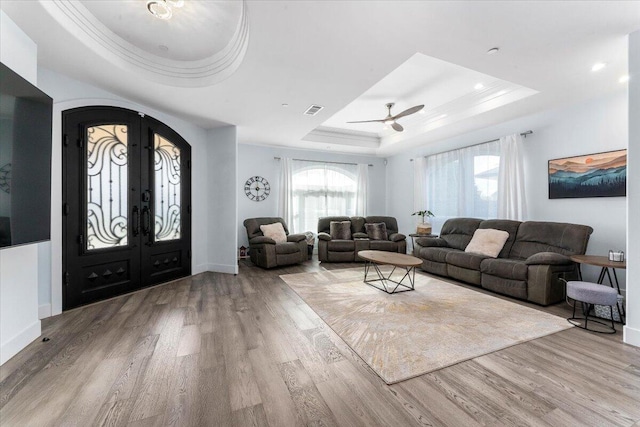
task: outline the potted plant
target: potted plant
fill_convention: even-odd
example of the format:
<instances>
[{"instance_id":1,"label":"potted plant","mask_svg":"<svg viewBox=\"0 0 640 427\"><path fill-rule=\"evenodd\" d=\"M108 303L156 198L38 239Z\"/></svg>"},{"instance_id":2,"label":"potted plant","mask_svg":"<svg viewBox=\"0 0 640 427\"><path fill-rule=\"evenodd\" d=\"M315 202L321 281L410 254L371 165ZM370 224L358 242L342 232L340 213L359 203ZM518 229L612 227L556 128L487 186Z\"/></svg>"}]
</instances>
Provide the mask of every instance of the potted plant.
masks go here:
<instances>
[{"instance_id":1,"label":"potted plant","mask_svg":"<svg viewBox=\"0 0 640 427\"><path fill-rule=\"evenodd\" d=\"M434 217L435 215L429 210L422 210L415 212L411 215L413 216L417 215L422 217L422 223L417 225L417 234L431 234L432 230L432 225L424 218Z\"/></svg>"}]
</instances>

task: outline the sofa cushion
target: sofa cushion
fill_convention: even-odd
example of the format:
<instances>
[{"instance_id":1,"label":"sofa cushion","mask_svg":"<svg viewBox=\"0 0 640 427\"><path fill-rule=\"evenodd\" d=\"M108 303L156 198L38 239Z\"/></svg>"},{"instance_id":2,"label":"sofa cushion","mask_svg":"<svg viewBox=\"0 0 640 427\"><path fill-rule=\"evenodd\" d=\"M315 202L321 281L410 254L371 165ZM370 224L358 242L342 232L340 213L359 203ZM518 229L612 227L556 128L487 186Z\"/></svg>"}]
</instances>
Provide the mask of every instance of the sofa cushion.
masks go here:
<instances>
[{"instance_id":1,"label":"sofa cushion","mask_svg":"<svg viewBox=\"0 0 640 427\"><path fill-rule=\"evenodd\" d=\"M528 292L528 286L526 281L520 280L514 280L507 278L494 276L482 273L481 280L481 284L482 288L506 295L521 299L526 299L529 297Z\"/></svg>"},{"instance_id":2,"label":"sofa cushion","mask_svg":"<svg viewBox=\"0 0 640 427\"><path fill-rule=\"evenodd\" d=\"M287 240L287 236L285 230L280 222L275 222L277 223L260 225L260 229L265 237L268 237L272 239L277 243L285 243Z\"/></svg>"},{"instance_id":3,"label":"sofa cushion","mask_svg":"<svg viewBox=\"0 0 640 427\"><path fill-rule=\"evenodd\" d=\"M471 218L454 218L446 221L441 229L440 238L446 241L449 246L457 249L464 250L470 241L475 231L483 220Z\"/></svg>"},{"instance_id":4,"label":"sofa cushion","mask_svg":"<svg viewBox=\"0 0 640 427\"><path fill-rule=\"evenodd\" d=\"M452 251L447 253L445 257L447 264L453 265L459 267L480 271L480 266L482 261L487 258L487 256L475 253L464 252L458 251Z\"/></svg>"},{"instance_id":5,"label":"sofa cushion","mask_svg":"<svg viewBox=\"0 0 640 427\"><path fill-rule=\"evenodd\" d=\"M508 258L513 244L515 240L519 226L523 223L521 221L498 219L492 219L490 220L485 220L481 222L479 228L482 229L493 229L502 230L508 232L509 236L498 256L500 258Z\"/></svg>"},{"instance_id":6,"label":"sofa cushion","mask_svg":"<svg viewBox=\"0 0 640 427\"><path fill-rule=\"evenodd\" d=\"M528 266L523 260L503 259L498 258L494 259L490 258L486 258L480 264L482 274L487 274L498 277L516 280L526 281L527 278Z\"/></svg>"},{"instance_id":7,"label":"sofa cushion","mask_svg":"<svg viewBox=\"0 0 640 427\"><path fill-rule=\"evenodd\" d=\"M330 223L333 221L348 221L351 219L347 216L333 216L329 217L323 217L318 219L318 231L317 229L318 234L323 232L329 234L330 232Z\"/></svg>"},{"instance_id":8,"label":"sofa cushion","mask_svg":"<svg viewBox=\"0 0 640 427\"><path fill-rule=\"evenodd\" d=\"M374 240L388 240L386 225L383 221L379 223L365 223L365 228L369 239Z\"/></svg>"},{"instance_id":9,"label":"sofa cushion","mask_svg":"<svg viewBox=\"0 0 640 427\"><path fill-rule=\"evenodd\" d=\"M327 243L328 245L328 251L333 252L353 252L355 245L353 240L332 240Z\"/></svg>"},{"instance_id":10,"label":"sofa cushion","mask_svg":"<svg viewBox=\"0 0 640 427\"><path fill-rule=\"evenodd\" d=\"M382 222L385 223L386 229L388 234L398 232L398 228L397 221L395 217L385 216L369 216L365 218L365 223L378 223Z\"/></svg>"},{"instance_id":11,"label":"sofa cushion","mask_svg":"<svg viewBox=\"0 0 640 427\"><path fill-rule=\"evenodd\" d=\"M524 262L528 265L566 265L574 263L570 258L564 255L553 252L540 252L529 257Z\"/></svg>"},{"instance_id":12,"label":"sofa cushion","mask_svg":"<svg viewBox=\"0 0 640 427\"><path fill-rule=\"evenodd\" d=\"M356 216L350 218L351 224L351 228L352 234L357 233L364 233L365 231L364 225L366 221L364 217L360 217Z\"/></svg>"},{"instance_id":13,"label":"sofa cushion","mask_svg":"<svg viewBox=\"0 0 640 427\"><path fill-rule=\"evenodd\" d=\"M536 253L543 252L555 252L565 255L584 254L586 250L587 244L590 236L593 231L592 227L581 225L564 223L544 222L527 221L522 223L519 228L509 256L511 258L525 259Z\"/></svg>"},{"instance_id":14,"label":"sofa cushion","mask_svg":"<svg viewBox=\"0 0 640 427\"><path fill-rule=\"evenodd\" d=\"M471 240L465 249L465 252L475 253L495 258L499 255L505 243L509 237L509 233L505 231L493 229L476 229Z\"/></svg>"},{"instance_id":15,"label":"sofa cushion","mask_svg":"<svg viewBox=\"0 0 640 427\"><path fill-rule=\"evenodd\" d=\"M330 221L330 235L332 239L341 240L351 240L351 221Z\"/></svg>"},{"instance_id":16,"label":"sofa cushion","mask_svg":"<svg viewBox=\"0 0 640 427\"><path fill-rule=\"evenodd\" d=\"M393 251L395 252L397 248L397 244L398 243L387 240L370 240L369 243L369 248L370 250Z\"/></svg>"},{"instance_id":17,"label":"sofa cushion","mask_svg":"<svg viewBox=\"0 0 640 427\"><path fill-rule=\"evenodd\" d=\"M420 257L426 260L442 263L446 263L446 257L448 253L453 252L463 252L458 249L451 248L429 247L424 247L419 249L418 254Z\"/></svg>"},{"instance_id":18,"label":"sofa cushion","mask_svg":"<svg viewBox=\"0 0 640 427\"><path fill-rule=\"evenodd\" d=\"M299 253L300 251L300 245L294 242L287 242L285 243L276 244L275 249L276 254L280 255L281 254L290 254Z\"/></svg>"}]
</instances>

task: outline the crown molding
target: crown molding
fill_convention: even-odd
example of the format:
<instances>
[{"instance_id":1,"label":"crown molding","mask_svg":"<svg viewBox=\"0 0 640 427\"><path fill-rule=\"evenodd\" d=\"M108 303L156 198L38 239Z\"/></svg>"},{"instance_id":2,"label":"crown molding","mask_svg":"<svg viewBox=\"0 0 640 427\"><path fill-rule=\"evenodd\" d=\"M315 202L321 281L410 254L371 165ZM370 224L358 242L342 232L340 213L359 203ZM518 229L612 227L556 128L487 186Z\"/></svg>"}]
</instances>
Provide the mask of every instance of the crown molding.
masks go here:
<instances>
[{"instance_id":1,"label":"crown molding","mask_svg":"<svg viewBox=\"0 0 640 427\"><path fill-rule=\"evenodd\" d=\"M200 87L213 85L227 78L235 72L242 62L247 49L249 36L249 25L246 2L242 0L242 12L233 36L225 48L210 57L192 61L179 61L160 57L139 48L117 35L103 24L78 0L38 0L43 8L64 28L71 34L105 59L121 68L135 73L143 77L166 85L184 87Z\"/></svg>"},{"instance_id":2,"label":"crown molding","mask_svg":"<svg viewBox=\"0 0 640 427\"><path fill-rule=\"evenodd\" d=\"M347 145L372 148L379 148L381 139L377 135L373 133L320 126L307 134L302 140L313 142Z\"/></svg>"}]
</instances>

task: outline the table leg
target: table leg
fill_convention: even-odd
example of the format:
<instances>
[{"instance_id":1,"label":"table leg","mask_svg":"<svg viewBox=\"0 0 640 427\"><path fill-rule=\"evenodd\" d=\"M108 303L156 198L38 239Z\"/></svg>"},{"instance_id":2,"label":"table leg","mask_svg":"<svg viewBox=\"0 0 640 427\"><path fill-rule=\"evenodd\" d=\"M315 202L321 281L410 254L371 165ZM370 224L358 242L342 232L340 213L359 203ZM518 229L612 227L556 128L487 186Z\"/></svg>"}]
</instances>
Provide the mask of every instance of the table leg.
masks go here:
<instances>
[{"instance_id":1,"label":"table leg","mask_svg":"<svg viewBox=\"0 0 640 427\"><path fill-rule=\"evenodd\" d=\"M614 282L611 277L608 267L603 267L601 271L600 276L597 283L599 284L603 284L605 276L607 277L610 285L610 287L614 288ZM616 304L620 318L621 323L624 324L626 315L624 305L618 302ZM616 268L612 268L616 286L619 296L621 293L617 276L615 269Z\"/></svg>"}]
</instances>

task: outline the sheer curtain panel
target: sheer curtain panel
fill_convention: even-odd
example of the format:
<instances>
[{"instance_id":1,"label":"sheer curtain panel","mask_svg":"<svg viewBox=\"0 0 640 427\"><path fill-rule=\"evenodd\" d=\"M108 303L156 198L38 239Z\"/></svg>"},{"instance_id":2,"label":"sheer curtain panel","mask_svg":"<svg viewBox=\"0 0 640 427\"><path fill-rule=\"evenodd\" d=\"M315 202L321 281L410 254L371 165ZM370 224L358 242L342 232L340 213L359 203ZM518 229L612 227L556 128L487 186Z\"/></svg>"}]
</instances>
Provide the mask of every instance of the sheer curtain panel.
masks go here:
<instances>
[{"instance_id":1,"label":"sheer curtain panel","mask_svg":"<svg viewBox=\"0 0 640 427\"><path fill-rule=\"evenodd\" d=\"M281 194L286 199L281 202L282 214L284 215L284 208L289 207L288 217L282 216L287 222L291 233L301 233L307 231L317 232L317 222L320 217L341 215L348 216L356 216L356 203L358 184L358 167L354 164L334 164L310 161L290 160L291 180L282 179L282 183L290 182L290 185L281 187ZM283 165L283 175L285 169Z\"/></svg>"},{"instance_id":2,"label":"sheer curtain panel","mask_svg":"<svg viewBox=\"0 0 640 427\"><path fill-rule=\"evenodd\" d=\"M500 160L498 186L498 218L517 220L522 221L526 219L526 205L522 151L523 137L517 133L500 138Z\"/></svg>"},{"instance_id":3,"label":"sheer curtain panel","mask_svg":"<svg viewBox=\"0 0 640 427\"><path fill-rule=\"evenodd\" d=\"M434 228L434 232L439 232L443 223L449 218L460 217L493 218L497 217L498 179L498 170L500 163L500 144L496 141L446 152L426 157L426 167L423 167L425 178L425 206L419 209L430 209L435 215L431 222ZM417 179L423 179L417 170L413 173ZM414 184L415 192L419 191L419 184Z\"/></svg>"},{"instance_id":4,"label":"sheer curtain panel","mask_svg":"<svg viewBox=\"0 0 640 427\"><path fill-rule=\"evenodd\" d=\"M357 175L356 198L356 205L355 214L361 216L367 216L367 205L368 201L367 197L368 191L368 164L357 164Z\"/></svg>"},{"instance_id":5,"label":"sheer curtain panel","mask_svg":"<svg viewBox=\"0 0 640 427\"><path fill-rule=\"evenodd\" d=\"M290 231L293 223L292 193L293 185L293 175L292 160L289 158L281 158L280 187L278 205L278 216L284 219Z\"/></svg>"}]
</instances>

